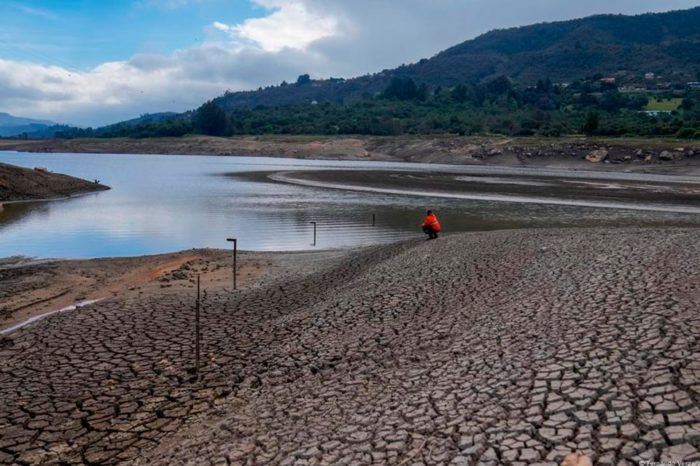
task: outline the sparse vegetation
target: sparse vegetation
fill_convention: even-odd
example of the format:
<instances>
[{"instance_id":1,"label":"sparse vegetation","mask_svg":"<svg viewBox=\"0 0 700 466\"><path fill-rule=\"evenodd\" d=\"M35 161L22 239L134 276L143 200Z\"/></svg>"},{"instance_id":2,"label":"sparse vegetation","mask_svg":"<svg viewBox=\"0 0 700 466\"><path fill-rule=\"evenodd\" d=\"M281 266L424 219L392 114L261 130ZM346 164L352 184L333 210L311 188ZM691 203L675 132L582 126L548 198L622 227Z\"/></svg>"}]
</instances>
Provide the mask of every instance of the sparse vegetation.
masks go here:
<instances>
[{"instance_id":1,"label":"sparse vegetation","mask_svg":"<svg viewBox=\"0 0 700 466\"><path fill-rule=\"evenodd\" d=\"M683 99L681 98L654 98L645 106L645 110L650 111L656 111L669 112L678 110L681 106Z\"/></svg>"}]
</instances>

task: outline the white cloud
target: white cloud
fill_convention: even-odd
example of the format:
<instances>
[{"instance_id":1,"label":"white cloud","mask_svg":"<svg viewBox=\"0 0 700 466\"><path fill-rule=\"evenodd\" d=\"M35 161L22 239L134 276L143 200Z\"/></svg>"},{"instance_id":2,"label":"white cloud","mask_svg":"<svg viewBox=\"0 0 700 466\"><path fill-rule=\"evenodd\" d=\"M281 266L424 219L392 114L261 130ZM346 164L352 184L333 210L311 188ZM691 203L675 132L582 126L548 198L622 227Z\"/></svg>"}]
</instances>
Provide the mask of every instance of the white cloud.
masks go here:
<instances>
[{"instance_id":1,"label":"white cloud","mask_svg":"<svg viewBox=\"0 0 700 466\"><path fill-rule=\"evenodd\" d=\"M276 52L286 48L304 49L313 42L322 38L332 36L337 33L337 20L331 16L325 16L310 10L302 0L255 0L257 4L272 11L269 15L261 18L248 19L240 24L230 26L219 22L212 24L216 29L228 33L232 41L240 46L253 46L269 52Z\"/></svg>"},{"instance_id":2,"label":"white cloud","mask_svg":"<svg viewBox=\"0 0 700 466\"><path fill-rule=\"evenodd\" d=\"M266 12L262 17L248 19L238 24L215 23L207 26L209 40L205 45L181 50L170 55L140 54L123 61L105 63L91 70L77 71L64 68L0 59L0 111L83 125L99 125L133 117L146 112L188 110L227 90L244 90L295 79L298 74L309 73L314 77L350 77L415 61L494 28L578 17L596 13L636 13L693 7L696 2L688 0L592 0L585 2L564 2L557 0L352 0L252 0ZM142 0L163 7L179 7L191 2L205 2L214 0Z\"/></svg>"},{"instance_id":3,"label":"white cloud","mask_svg":"<svg viewBox=\"0 0 700 466\"><path fill-rule=\"evenodd\" d=\"M109 62L87 71L69 70L56 66L48 66L0 59L0 109L16 115L43 118L85 126L103 125L149 112L166 111L181 111L197 107L205 100L220 94L227 89L238 90L277 83L298 73L297 64L306 58L299 53L288 51L271 60L271 54L253 49L233 51L211 45L181 50L171 56L139 54L128 61Z\"/></svg>"}]
</instances>

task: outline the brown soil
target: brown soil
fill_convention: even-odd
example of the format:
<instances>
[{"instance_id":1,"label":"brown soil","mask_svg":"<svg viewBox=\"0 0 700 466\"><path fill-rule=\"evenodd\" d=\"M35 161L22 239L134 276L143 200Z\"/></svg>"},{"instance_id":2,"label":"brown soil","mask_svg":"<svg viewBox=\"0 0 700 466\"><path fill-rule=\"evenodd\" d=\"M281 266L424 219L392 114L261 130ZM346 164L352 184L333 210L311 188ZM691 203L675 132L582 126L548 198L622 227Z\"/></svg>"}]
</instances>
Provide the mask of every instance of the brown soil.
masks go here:
<instances>
[{"instance_id":1,"label":"brown soil","mask_svg":"<svg viewBox=\"0 0 700 466\"><path fill-rule=\"evenodd\" d=\"M566 137L554 139L530 138L427 136L396 136L378 137L364 136L342 137L304 136L243 136L228 138L192 136L179 138L125 139L21 140L0 140L0 149L33 152L114 153L208 155L262 156L316 159L393 161L459 164L479 164L584 167L589 169L650 171L691 174L700 172L700 144L687 141L633 138L604 139L600 138ZM597 149L604 149L609 153L601 163L586 162L586 156Z\"/></svg>"},{"instance_id":2,"label":"brown soil","mask_svg":"<svg viewBox=\"0 0 700 466\"><path fill-rule=\"evenodd\" d=\"M11 258L0 261L0 329L7 328L34 316L63 308L82 301L100 299L123 295L153 295L196 288L196 275L200 276L202 288L211 291L221 291L232 286L231 251L203 249L186 251L168 254L126 258L109 258L88 260L30 261L20 258ZM273 268L274 256L242 252L239 256L237 284L241 288L247 287Z\"/></svg>"},{"instance_id":3,"label":"brown soil","mask_svg":"<svg viewBox=\"0 0 700 466\"><path fill-rule=\"evenodd\" d=\"M59 198L108 189L110 188L93 181L93 182L65 175L48 172L41 168L31 169L0 163L0 203L5 202Z\"/></svg>"}]
</instances>

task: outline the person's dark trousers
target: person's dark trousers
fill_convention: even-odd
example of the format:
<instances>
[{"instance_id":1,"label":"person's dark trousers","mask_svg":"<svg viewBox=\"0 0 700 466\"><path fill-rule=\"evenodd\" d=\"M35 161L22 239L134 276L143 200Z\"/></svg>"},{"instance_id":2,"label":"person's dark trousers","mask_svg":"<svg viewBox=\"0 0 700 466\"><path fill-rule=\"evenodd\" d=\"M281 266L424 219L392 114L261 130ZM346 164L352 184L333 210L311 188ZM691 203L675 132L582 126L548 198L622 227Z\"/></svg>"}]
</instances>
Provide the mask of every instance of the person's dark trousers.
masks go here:
<instances>
[{"instance_id":1,"label":"person's dark trousers","mask_svg":"<svg viewBox=\"0 0 700 466\"><path fill-rule=\"evenodd\" d=\"M430 227L425 227L427 228L423 228L424 233L426 233L429 237L429 239L436 239L438 238L438 234L434 229Z\"/></svg>"}]
</instances>

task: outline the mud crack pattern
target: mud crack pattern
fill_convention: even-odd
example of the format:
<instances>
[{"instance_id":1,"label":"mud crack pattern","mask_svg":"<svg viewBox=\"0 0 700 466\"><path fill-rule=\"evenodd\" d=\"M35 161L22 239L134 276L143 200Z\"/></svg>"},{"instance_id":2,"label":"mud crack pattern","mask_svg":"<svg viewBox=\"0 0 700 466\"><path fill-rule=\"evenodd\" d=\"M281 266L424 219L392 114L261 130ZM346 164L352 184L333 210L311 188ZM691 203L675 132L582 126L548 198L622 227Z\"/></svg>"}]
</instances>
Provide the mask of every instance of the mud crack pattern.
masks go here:
<instances>
[{"instance_id":1,"label":"mud crack pattern","mask_svg":"<svg viewBox=\"0 0 700 466\"><path fill-rule=\"evenodd\" d=\"M238 293L207 295L202 316L206 359L200 380L192 381L192 300L186 293L138 299L105 301L88 310L57 316L20 332L0 348L0 464L300 464L374 464L555 465L572 450L589 454L599 466L637 464L643 460L700 460L700 245L698 230L665 229L585 230L540 230L457 235L432 242L413 242L364 250L308 276Z\"/></svg>"}]
</instances>

